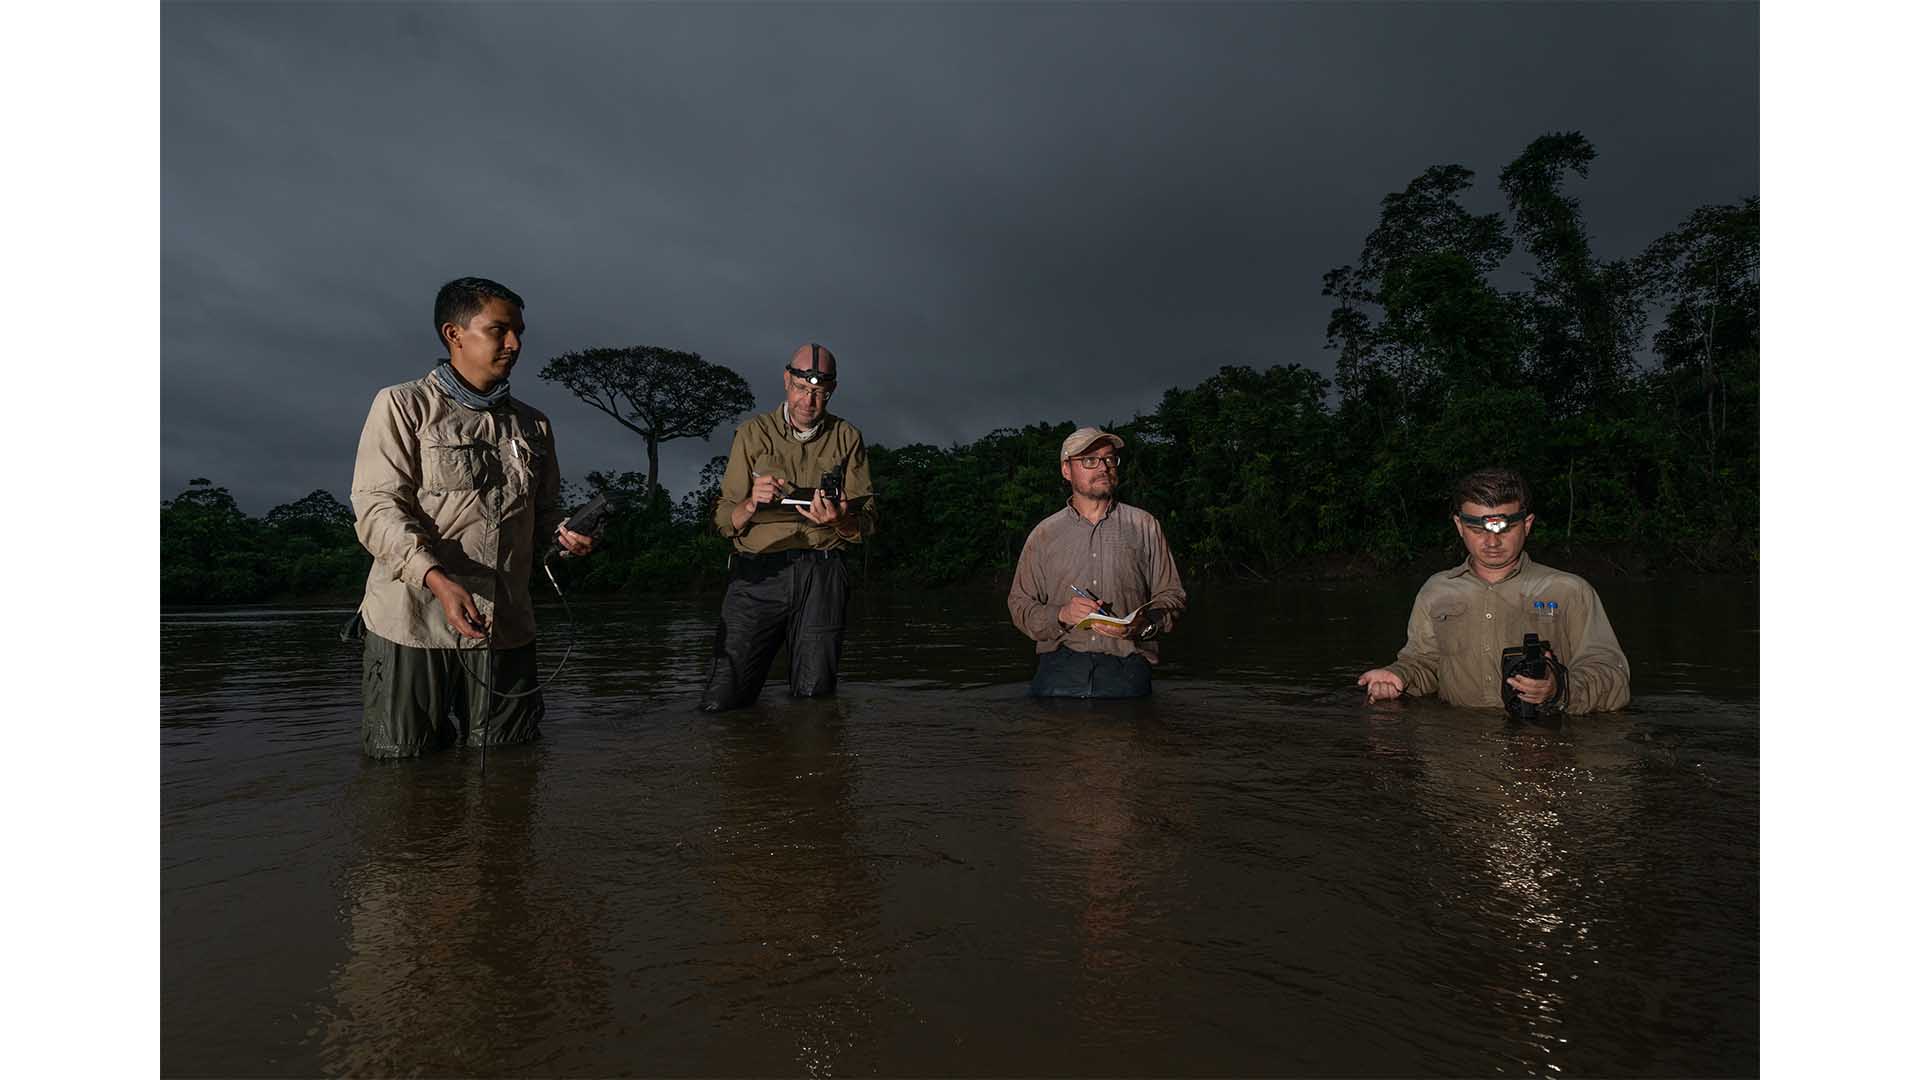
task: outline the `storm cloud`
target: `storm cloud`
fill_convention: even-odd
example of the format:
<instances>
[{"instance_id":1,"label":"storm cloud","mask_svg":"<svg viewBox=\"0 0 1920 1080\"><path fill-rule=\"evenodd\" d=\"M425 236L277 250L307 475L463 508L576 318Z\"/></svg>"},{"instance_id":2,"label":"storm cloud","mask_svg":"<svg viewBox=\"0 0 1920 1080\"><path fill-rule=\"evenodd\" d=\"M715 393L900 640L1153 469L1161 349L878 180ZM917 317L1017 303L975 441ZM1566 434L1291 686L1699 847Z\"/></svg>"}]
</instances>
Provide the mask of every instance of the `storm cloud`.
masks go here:
<instances>
[{"instance_id":1,"label":"storm cloud","mask_svg":"<svg viewBox=\"0 0 1920 1080\"><path fill-rule=\"evenodd\" d=\"M1330 372L1320 275L1356 258L1382 199L1435 163L1476 170L1475 208L1498 207L1498 170L1547 131L1581 130L1600 152L1590 178L1575 184L1601 257L1629 257L1701 204L1734 202L1759 190L1759 9L1745 4L808 5L168 4L162 8L162 498L202 475L231 489L251 514L321 488L346 496L355 440L375 390L425 373L437 357L430 308L439 283L468 273L497 278L526 296L529 337L514 391L553 416L564 472L645 468L641 440L536 375L547 356L585 346L647 344L689 350L742 372L772 407L780 364L797 344L817 339L839 354L843 386L832 405L880 444L967 442L1001 425L1124 420L1226 364L1298 363ZM664 445L661 480L678 495L730 433Z\"/></svg>"}]
</instances>

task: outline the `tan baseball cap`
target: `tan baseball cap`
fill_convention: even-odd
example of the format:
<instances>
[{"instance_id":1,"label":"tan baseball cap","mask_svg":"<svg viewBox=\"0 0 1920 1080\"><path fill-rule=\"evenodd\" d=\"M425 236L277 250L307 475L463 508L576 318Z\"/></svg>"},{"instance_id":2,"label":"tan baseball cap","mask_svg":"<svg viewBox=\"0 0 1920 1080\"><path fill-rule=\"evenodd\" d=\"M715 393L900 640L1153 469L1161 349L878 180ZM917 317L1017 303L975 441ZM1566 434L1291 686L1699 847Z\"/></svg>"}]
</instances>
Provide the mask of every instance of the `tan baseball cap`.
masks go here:
<instances>
[{"instance_id":1,"label":"tan baseball cap","mask_svg":"<svg viewBox=\"0 0 1920 1080\"><path fill-rule=\"evenodd\" d=\"M1094 444L1103 440L1111 441L1116 450L1124 446L1124 440L1113 434L1091 426L1078 428L1063 441L1060 457L1062 461L1083 453Z\"/></svg>"}]
</instances>

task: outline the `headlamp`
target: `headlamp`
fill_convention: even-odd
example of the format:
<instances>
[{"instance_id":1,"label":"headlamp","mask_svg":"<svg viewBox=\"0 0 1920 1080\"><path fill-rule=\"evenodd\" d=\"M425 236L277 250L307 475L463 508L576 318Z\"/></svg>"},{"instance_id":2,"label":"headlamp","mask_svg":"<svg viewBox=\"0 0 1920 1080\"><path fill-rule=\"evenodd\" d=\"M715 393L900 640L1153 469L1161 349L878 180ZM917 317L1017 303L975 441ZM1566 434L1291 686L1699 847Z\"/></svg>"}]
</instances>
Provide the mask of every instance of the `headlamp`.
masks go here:
<instances>
[{"instance_id":1,"label":"headlamp","mask_svg":"<svg viewBox=\"0 0 1920 1080\"><path fill-rule=\"evenodd\" d=\"M811 369L802 371L789 364L785 368L786 372L807 385L829 395L834 390L837 380L835 372L821 372L821 347L816 343L809 343L808 348L811 361Z\"/></svg>"},{"instance_id":2,"label":"headlamp","mask_svg":"<svg viewBox=\"0 0 1920 1080\"><path fill-rule=\"evenodd\" d=\"M1456 511L1456 517L1467 527L1495 534L1501 533L1522 523L1530 512L1524 509L1511 514L1493 514L1478 516Z\"/></svg>"},{"instance_id":3,"label":"headlamp","mask_svg":"<svg viewBox=\"0 0 1920 1080\"><path fill-rule=\"evenodd\" d=\"M833 373L824 373L817 370L801 370L788 365L785 369L788 374L812 387L824 389L830 391L836 387L837 379Z\"/></svg>"}]
</instances>

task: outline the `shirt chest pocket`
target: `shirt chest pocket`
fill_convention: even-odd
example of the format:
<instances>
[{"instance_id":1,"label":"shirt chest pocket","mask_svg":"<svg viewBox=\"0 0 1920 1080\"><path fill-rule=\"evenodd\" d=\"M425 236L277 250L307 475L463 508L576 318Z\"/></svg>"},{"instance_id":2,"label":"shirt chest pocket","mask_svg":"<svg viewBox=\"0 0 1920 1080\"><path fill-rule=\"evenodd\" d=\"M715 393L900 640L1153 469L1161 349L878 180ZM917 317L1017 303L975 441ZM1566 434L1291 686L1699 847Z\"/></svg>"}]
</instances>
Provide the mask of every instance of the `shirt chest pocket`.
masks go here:
<instances>
[{"instance_id":1,"label":"shirt chest pocket","mask_svg":"<svg viewBox=\"0 0 1920 1080\"><path fill-rule=\"evenodd\" d=\"M422 489L437 492L467 491L487 487L497 468L497 459L493 447L478 443L429 445L422 448Z\"/></svg>"},{"instance_id":2,"label":"shirt chest pocket","mask_svg":"<svg viewBox=\"0 0 1920 1080\"><path fill-rule=\"evenodd\" d=\"M1463 599L1447 598L1433 601L1428 608L1428 616L1435 636L1439 651L1443 655L1458 655L1471 649L1469 638L1472 631L1468 614L1468 605Z\"/></svg>"},{"instance_id":3,"label":"shirt chest pocket","mask_svg":"<svg viewBox=\"0 0 1920 1080\"><path fill-rule=\"evenodd\" d=\"M513 436L509 439L504 452L518 464L518 469L509 473L507 485L516 495L530 492L536 487L550 450L547 441L534 433Z\"/></svg>"}]
</instances>

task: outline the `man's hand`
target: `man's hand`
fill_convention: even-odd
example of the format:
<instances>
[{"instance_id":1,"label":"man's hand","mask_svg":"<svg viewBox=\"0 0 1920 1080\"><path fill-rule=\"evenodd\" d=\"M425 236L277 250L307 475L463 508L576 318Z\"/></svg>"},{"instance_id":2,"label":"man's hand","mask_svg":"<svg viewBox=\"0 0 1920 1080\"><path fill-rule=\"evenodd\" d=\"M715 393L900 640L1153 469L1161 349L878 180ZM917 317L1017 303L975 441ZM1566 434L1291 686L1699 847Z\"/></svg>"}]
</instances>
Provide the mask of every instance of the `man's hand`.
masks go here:
<instances>
[{"instance_id":1,"label":"man's hand","mask_svg":"<svg viewBox=\"0 0 1920 1080\"><path fill-rule=\"evenodd\" d=\"M771 475L755 475L747 501L755 509L776 502L784 493L787 486L783 478Z\"/></svg>"},{"instance_id":2,"label":"man's hand","mask_svg":"<svg viewBox=\"0 0 1920 1080\"><path fill-rule=\"evenodd\" d=\"M731 525L736 534L744 530L755 512L762 506L776 502L786 490L786 482L778 476L755 474L747 497L735 506L731 515Z\"/></svg>"},{"instance_id":3,"label":"man's hand","mask_svg":"<svg viewBox=\"0 0 1920 1080\"><path fill-rule=\"evenodd\" d=\"M486 623L468 590L454 580L439 567L433 567L426 575L425 584L441 603L450 628L462 636L474 640L484 640L486 636Z\"/></svg>"},{"instance_id":4,"label":"man's hand","mask_svg":"<svg viewBox=\"0 0 1920 1080\"><path fill-rule=\"evenodd\" d=\"M581 557L591 554L595 540L589 535L574 532L561 523L556 532L556 540L570 556Z\"/></svg>"},{"instance_id":5,"label":"man's hand","mask_svg":"<svg viewBox=\"0 0 1920 1080\"><path fill-rule=\"evenodd\" d=\"M1136 637L1139 631L1139 625L1136 620L1136 623L1120 626L1099 622L1094 623L1091 628L1094 632L1111 638L1124 639Z\"/></svg>"},{"instance_id":6,"label":"man's hand","mask_svg":"<svg viewBox=\"0 0 1920 1080\"><path fill-rule=\"evenodd\" d=\"M1559 688L1555 665L1548 664L1544 678L1536 679L1518 675L1510 676L1505 682L1515 690L1518 699L1534 705L1540 705L1552 700ZM1551 658L1553 654L1549 650L1546 655Z\"/></svg>"},{"instance_id":7,"label":"man's hand","mask_svg":"<svg viewBox=\"0 0 1920 1080\"><path fill-rule=\"evenodd\" d=\"M1398 675L1386 669L1371 669L1360 676L1356 684L1365 687L1369 702L1396 699L1405 692L1404 680Z\"/></svg>"},{"instance_id":8,"label":"man's hand","mask_svg":"<svg viewBox=\"0 0 1920 1080\"><path fill-rule=\"evenodd\" d=\"M1099 606L1093 601L1083 596L1075 596L1058 610L1057 618L1063 624L1070 627L1075 625L1088 615L1097 611Z\"/></svg>"},{"instance_id":9,"label":"man's hand","mask_svg":"<svg viewBox=\"0 0 1920 1080\"><path fill-rule=\"evenodd\" d=\"M832 526L843 518L846 506L845 500L827 500L816 487L810 506L796 508L801 516L814 524Z\"/></svg>"}]
</instances>

